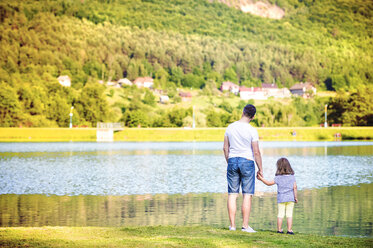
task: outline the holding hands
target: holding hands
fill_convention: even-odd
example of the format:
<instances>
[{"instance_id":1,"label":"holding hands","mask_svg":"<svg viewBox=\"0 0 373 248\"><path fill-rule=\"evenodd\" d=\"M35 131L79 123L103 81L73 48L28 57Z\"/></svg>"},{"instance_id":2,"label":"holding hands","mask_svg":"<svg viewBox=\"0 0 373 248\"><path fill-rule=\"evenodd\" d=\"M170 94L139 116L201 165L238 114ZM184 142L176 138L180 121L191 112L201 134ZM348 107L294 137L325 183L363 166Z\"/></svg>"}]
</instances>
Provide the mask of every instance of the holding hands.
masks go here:
<instances>
[{"instance_id":1,"label":"holding hands","mask_svg":"<svg viewBox=\"0 0 373 248\"><path fill-rule=\"evenodd\" d=\"M264 179L262 171L258 171L257 175L257 179L261 181L268 186L270 186L275 184L274 180L270 181L268 181Z\"/></svg>"},{"instance_id":2,"label":"holding hands","mask_svg":"<svg viewBox=\"0 0 373 248\"><path fill-rule=\"evenodd\" d=\"M263 179L263 172L262 170L258 170L257 175L257 179L261 180ZM262 178L262 179L261 179L261 178Z\"/></svg>"}]
</instances>

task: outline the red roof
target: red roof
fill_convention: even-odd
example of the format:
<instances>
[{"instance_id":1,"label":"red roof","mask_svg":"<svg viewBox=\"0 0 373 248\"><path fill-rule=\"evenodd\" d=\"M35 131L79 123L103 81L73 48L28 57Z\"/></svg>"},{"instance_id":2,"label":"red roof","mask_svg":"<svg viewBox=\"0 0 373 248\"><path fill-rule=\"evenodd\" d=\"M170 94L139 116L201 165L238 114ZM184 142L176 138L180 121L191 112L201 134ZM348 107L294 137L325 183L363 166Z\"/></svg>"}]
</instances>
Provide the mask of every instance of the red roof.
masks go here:
<instances>
[{"instance_id":1,"label":"red roof","mask_svg":"<svg viewBox=\"0 0 373 248\"><path fill-rule=\"evenodd\" d=\"M192 94L189 92L179 92L179 96L182 97L192 97Z\"/></svg>"},{"instance_id":2,"label":"red roof","mask_svg":"<svg viewBox=\"0 0 373 248\"><path fill-rule=\"evenodd\" d=\"M239 87L239 86L229 81L226 81L222 83L222 88L224 86Z\"/></svg>"},{"instance_id":3,"label":"red roof","mask_svg":"<svg viewBox=\"0 0 373 248\"><path fill-rule=\"evenodd\" d=\"M248 92L246 91L253 92L259 92L263 91L262 88L258 87L252 87L250 88L243 86L240 87L240 92Z\"/></svg>"},{"instance_id":4,"label":"red roof","mask_svg":"<svg viewBox=\"0 0 373 248\"><path fill-rule=\"evenodd\" d=\"M313 87L311 83L298 83L294 85L289 89L292 90L296 90L303 89L303 87L306 87L306 89L312 89L312 87Z\"/></svg>"},{"instance_id":5,"label":"red roof","mask_svg":"<svg viewBox=\"0 0 373 248\"><path fill-rule=\"evenodd\" d=\"M147 82L153 82L153 78L149 77L140 77L138 79L137 77L134 81L134 84L142 83Z\"/></svg>"},{"instance_id":6,"label":"red roof","mask_svg":"<svg viewBox=\"0 0 373 248\"><path fill-rule=\"evenodd\" d=\"M272 88L277 89L278 88L277 85L273 84L262 83L262 88Z\"/></svg>"}]
</instances>

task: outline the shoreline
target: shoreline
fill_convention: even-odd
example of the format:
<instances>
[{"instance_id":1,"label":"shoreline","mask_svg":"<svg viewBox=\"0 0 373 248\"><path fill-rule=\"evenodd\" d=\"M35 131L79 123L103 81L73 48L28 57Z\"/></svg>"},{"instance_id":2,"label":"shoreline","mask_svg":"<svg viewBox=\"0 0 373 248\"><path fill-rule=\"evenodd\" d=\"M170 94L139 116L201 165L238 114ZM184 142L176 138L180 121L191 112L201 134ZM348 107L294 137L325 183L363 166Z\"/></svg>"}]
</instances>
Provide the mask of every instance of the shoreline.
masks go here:
<instances>
[{"instance_id":1,"label":"shoreline","mask_svg":"<svg viewBox=\"0 0 373 248\"><path fill-rule=\"evenodd\" d=\"M329 236L309 234L304 234L295 232L296 235L278 234L274 231L263 230L259 230L255 233L247 233L240 231L230 231L226 228L196 225L197 226L156 226L134 227L68 227L60 226L5 228L0 228L0 245L3 247L68 247L99 247L103 246L108 247L372 247L373 243L373 238Z\"/></svg>"},{"instance_id":2,"label":"shoreline","mask_svg":"<svg viewBox=\"0 0 373 248\"><path fill-rule=\"evenodd\" d=\"M373 140L373 127L331 127L327 128L315 127L272 127L264 128L257 128L261 140L264 141L355 141L366 141ZM193 129L185 128L125 128L121 131L114 131L114 141L141 142L182 142L195 141L199 142L208 141L223 141L225 130L227 128L197 128ZM75 142L96 141L96 128L0 128L0 142ZM295 130L295 135L292 134Z\"/></svg>"}]
</instances>

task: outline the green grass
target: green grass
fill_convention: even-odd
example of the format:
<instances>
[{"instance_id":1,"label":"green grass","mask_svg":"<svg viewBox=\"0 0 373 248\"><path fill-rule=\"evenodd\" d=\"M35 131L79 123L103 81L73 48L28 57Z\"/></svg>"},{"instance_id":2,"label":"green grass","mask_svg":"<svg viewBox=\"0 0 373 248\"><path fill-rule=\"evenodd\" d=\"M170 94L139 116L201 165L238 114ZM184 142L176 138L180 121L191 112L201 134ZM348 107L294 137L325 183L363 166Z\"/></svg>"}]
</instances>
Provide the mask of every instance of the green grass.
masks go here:
<instances>
[{"instance_id":1,"label":"green grass","mask_svg":"<svg viewBox=\"0 0 373 248\"><path fill-rule=\"evenodd\" d=\"M334 134L341 133L343 140L373 139L373 127L356 127L342 128L298 127L291 128L290 126L286 128L258 128L259 135L261 140L270 141L318 141L322 140L329 141L335 140ZM115 134L115 140L120 141L223 141L225 130L225 128L203 128L191 129L169 128L128 128ZM294 129L297 133L295 137L291 135L291 134Z\"/></svg>"},{"instance_id":2,"label":"green grass","mask_svg":"<svg viewBox=\"0 0 373 248\"><path fill-rule=\"evenodd\" d=\"M373 247L373 238L355 238L313 235L296 233L293 237L285 234L278 234L272 231L260 231L256 233L246 233L239 231L229 231L226 229L203 226L184 227L178 226L158 226L150 227L128 227L124 228L108 227L12 227L0 228L0 246L3 247Z\"/></svg>"},{"instance_id":3,"label":"green grass","mask_svg":"<svg viewBox=\"0 0 373 248\"><path fill-rule=\"evenodd\" d=\"M285 128L258 128L259 135L261 140L266 141L330 141L335 140L334 134L339 133L342 135L342 140L373 140L373 127L353 127L331 128L309 127L287 127ZM174 128L126 128L122 131L114 132L114 141L206 141L223 141L225 128L198 128L194 129ZM96 141L96 128L75 128L71 129L67 128L0 128L0 142L49 142L72 141ZM294 129L297 134L294 138L291 134Z\"/></svg>"},{"instance_id":4,"label":"green grass","mask_svg":"<svg viewBox=\"0 0 373 248\"><path fill-rule=\"evenodd\" d=\"M96 128L71 128L73 129L65 128L0 128L0 142L14 142L12 141L20 142L55 142L78 141L96 141Z\"/></svg>"}]
</instances>

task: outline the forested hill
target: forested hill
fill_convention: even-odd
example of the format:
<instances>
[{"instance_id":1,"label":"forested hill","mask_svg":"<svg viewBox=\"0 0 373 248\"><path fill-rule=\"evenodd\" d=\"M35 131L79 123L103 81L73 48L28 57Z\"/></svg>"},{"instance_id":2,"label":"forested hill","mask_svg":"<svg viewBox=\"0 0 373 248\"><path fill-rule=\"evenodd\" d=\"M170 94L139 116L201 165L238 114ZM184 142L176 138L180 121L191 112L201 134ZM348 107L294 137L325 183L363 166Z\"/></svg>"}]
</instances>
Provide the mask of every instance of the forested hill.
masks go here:
<instances>
[{"instance_id":1,"label":"forested hill","mask_svg":"<svg viewBox=\"0 0 373 248\"><path fill-rule=\"evenodd\" d=\"M24 1L2 0L0 4L0 72L1 92L11 103L9 109L27 109L27 117L15 114L10 110L3 115L11 116L7 125L14 125L25 118L36 125L42 125L50 120L61 125L67 121L59 119L58 112L65 111L74 103L79 119L91 122L104 119L104 111L87 111L91 105L104 104L98 96L102 93L92 85L99 80L116 80L126 77L132 80L139 76L152 76L155 80L155 87L161 89L173 89L177 87L205 88L206 83L217 86L226 79L247 86L276 82L279 87L289 87L300 81L312 82L321 89L338 90L353 90L373 83L373 28L373 2L361 0L286 0L268 1L285 10L285 16L279 20L270 19L248 14L218 1L196 0L69 0ZM72 89L56 88L56 78L60 75L69 75L72 79Z\"/></svg>"}]
</instances>

